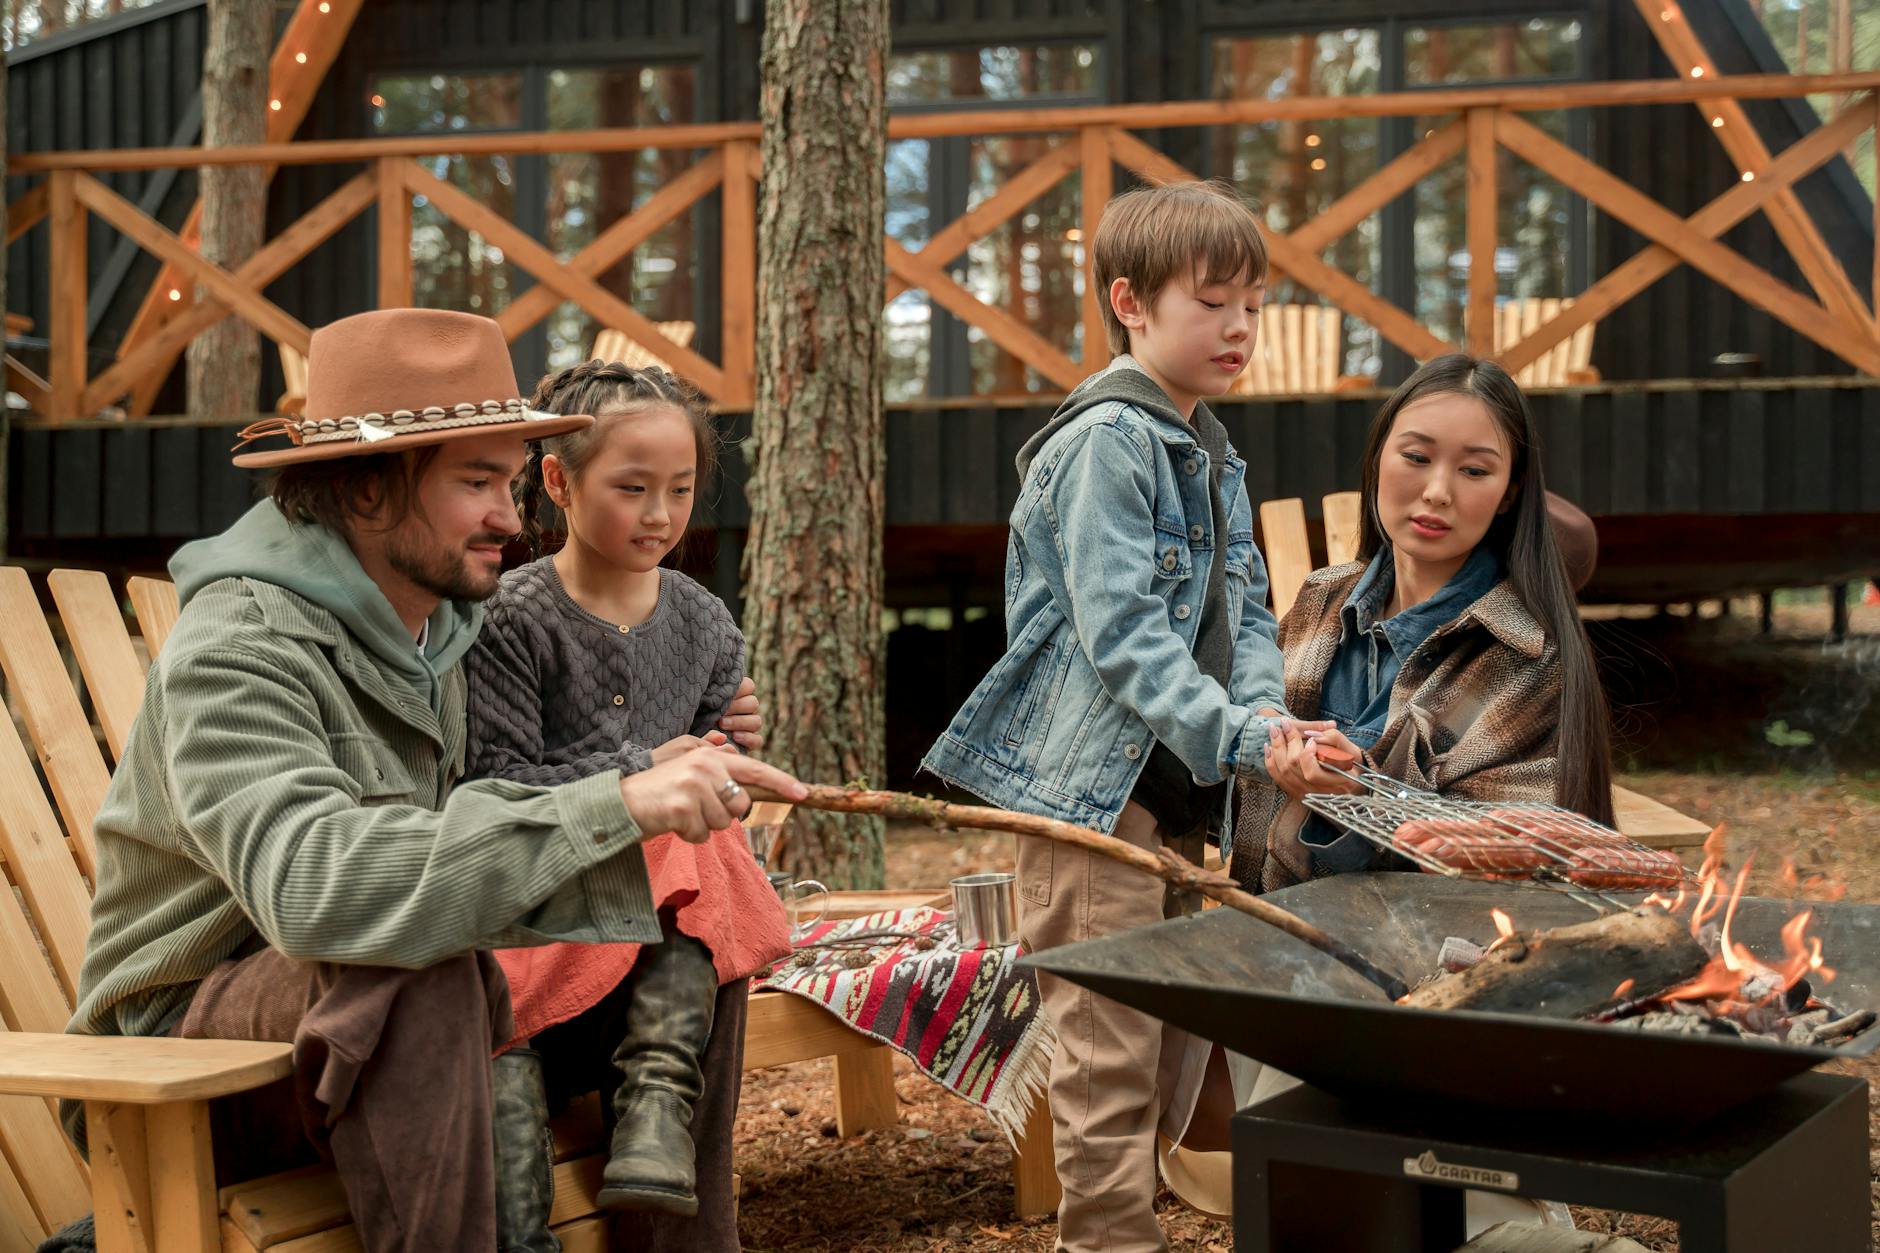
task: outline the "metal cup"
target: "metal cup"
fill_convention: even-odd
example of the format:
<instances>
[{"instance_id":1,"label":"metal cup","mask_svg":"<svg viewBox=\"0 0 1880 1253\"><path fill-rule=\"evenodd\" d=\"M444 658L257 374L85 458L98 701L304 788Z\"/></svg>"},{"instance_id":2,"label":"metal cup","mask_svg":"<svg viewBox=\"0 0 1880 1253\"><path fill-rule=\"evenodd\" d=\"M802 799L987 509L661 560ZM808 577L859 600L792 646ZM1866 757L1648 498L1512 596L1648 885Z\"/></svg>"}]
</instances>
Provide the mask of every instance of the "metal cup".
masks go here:
<instances>
[{"instance_id":1,"label":"metal cup","mask_svg":"<svg viewBox=\"0 0 1880 1253\"><path fill-rule=\"evenodd\" d=\"M786 871L767 872L767 879L783 901L792 923L791 934L793 940L799 940L824 919L830 907L830 890L817 880L793 881L790 873ZM802 899L819 894L824 897L815 917L802 922L798 915L798 904Z\"/></svg>"},{"instance_id":2,"label":"metal cup","mask_svg":"<svg viewBox=\"0 0 1880 1253\"><path fill-rule=\"evenodd\" d=\"M1010 873L983 873L954 878L951 883L959 939L962 947L1002 947L1016 944L1018 938L1015 876Z\"/></svg>"}]
</instances>

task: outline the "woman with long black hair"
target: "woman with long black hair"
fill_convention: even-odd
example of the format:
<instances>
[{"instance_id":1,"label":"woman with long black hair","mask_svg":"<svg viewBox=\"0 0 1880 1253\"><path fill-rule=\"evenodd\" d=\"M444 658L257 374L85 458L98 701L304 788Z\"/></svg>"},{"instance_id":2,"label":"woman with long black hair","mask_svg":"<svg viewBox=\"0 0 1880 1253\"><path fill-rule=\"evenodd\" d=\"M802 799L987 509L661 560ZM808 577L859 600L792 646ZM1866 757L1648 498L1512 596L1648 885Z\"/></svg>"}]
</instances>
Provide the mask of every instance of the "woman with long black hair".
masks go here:
<instances>
[{"instance_id":1,"label":"woman with long black hair","mask_svg":"<svg viewBox=\"0 0 1880 1253\"><path fill-rule=\"evenodd\" d=\"M1477 799L1552 801L1609 824L1612 818L1608 707L1549 512L1541 457L1527 400L1508 373L1493 362L1452 353L1421 366L1383 405L1369 430L1362 473L1363 529L1357 562L1313 573L1280 628L1288 706L1298 718L1333 720L1337 734L1377 769L1415 787ZM1378 867L1385 855L1305 810L1300 798L1311 792L1356 791L1359 785L1319 765L1308 738L1275 733L1266 751L1273 784L1246 785L1240 800L1232 868L1245 887L1262 892L1324 874Z\"/></svg>"}]
</instances>

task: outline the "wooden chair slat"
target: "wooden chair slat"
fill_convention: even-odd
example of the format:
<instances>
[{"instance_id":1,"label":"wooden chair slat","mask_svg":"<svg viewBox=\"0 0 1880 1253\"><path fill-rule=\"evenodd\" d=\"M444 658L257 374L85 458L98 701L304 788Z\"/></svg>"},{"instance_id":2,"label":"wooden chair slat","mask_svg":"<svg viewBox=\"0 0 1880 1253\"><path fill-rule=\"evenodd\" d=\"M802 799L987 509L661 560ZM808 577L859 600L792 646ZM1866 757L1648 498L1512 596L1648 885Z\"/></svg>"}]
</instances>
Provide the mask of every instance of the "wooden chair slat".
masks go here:
<instances>
[{"instance_id":1,"label":"wooden chair slat","mask_svg":"<svg viewBox=\"0 0 1880 1253\"><path fill-rule=\"evenodd\" d=\"M50 1232L43 1225L26 1193L4 1160L0 1160L0 1253L31 1253ZM4 1154L4 1145L0 1143L0 1154Z\"/></svg>"},{"instance_id":2,"label":"wooden chair slat","mask_svg":"<svg viewBox=\"0 0 1880 1253\"><path fill-rule=\"evenodd\" d=\"M1362 531L1362 496L1358 491L1331 493L1321 499L1329 565L1341 565L1356 559Z\"/></svg>"},{"instance_id":3,"label":"wooden chair slat","mask_svg":"<svg viewBox=\"0 0 1880 1253\"><path fill-rule=\"evenodd\" d=\"M26 572L18 567L0 568L0 663L24 717L85 875L95 877L96 857L92 826L109 783L109 774L88 720L83 712Z\"/></svg>"},{"instance_id":4,"label":"wooden chair slat","mask_svg":"<svg viewBox=\"0 0 1880 1253\"><path fill-rule=\"evenodd\" d=\"M599 1213L596 1196L601 1186L603 1172L608 1160L605 1154L596 1154L559 1163L553 1169L554 1195L549 1218L551 1227Z\"/></svg>"},{"instance_id":5,"label":"wooden chair slat","mask_svg":"<svg viewBox=\"0 0 1880 1253\"><path fill-rule=\"evenodd\" d=\"M9 1165L15 1185L30 1201L30 1219L51 1232L89 1212L92 1204L86 1173L47 1102L37 1097L10 1095L0 1097L0 1174L5 1174ZM8 1033L0 1032L0 1041L4 1041Z\"/></svg>"},{"instance_id":6,"label":"wooden chair slat","mask_svg":"<svg viewBox=\"0 0 1880 1253\"><path fill-rule=\"evenodd\" d=\"M10 718L0 729L0 851L33 919L67 997L75 992L89 929L90 895L75 858L75 847L65 839L32 762ZM23 952L0 939L0 959L11 965L23 965L28 958L42 966L37 945ZM63 1030L62 1021L44 1030Z\"/></svg>"},{"instance_id":7,"label":"wooden chair slat","mask_svg":"<svg viewBox=\"0 0 1880 1253\"><path fill-rule=\"evenodd\" d=\"M1263 549L1268 570L1273 611L1276 618L1283 618L1290 609L1313 566L1302 500L1296 497L1263 502L1260 507Z\"/></svg>"},{"instance_id":8,"label":"wooden chair slat","mask_svg":"<svg viewBox=\"0 0 1880 1253\"><path fill-rule=\"evenodd\" d=\"M150 659L154 660L174 627L180 611L177 592L174 584L168 580L138 576L127 579L127 589Z\"/></svg>"},{"instance_id":9,"label":"wooden chair slat","mask_svg":"<svg viewBox=\"0 0 1880 1253\"><path fill-rule=\"evenodd\" d=\"M63 987L40 951L38 941L23 909L11 890L0 890L0 1021L11 1031L44 1033L62 1031L70 1017L72 989Z\"/></svg>"},{"instance_id":10,"label":"wooden chair slat","mask_svg":"<svg viewBox=\"0 0 1880 1253\"><path fill-rule=\"evenodd\" d=\"M62 569L48 575L48 583L114 761L122 758L123 748L143 697L144 673L122 615L121 606L106 575L97 571Z\"/></svg>"}]
</instances>

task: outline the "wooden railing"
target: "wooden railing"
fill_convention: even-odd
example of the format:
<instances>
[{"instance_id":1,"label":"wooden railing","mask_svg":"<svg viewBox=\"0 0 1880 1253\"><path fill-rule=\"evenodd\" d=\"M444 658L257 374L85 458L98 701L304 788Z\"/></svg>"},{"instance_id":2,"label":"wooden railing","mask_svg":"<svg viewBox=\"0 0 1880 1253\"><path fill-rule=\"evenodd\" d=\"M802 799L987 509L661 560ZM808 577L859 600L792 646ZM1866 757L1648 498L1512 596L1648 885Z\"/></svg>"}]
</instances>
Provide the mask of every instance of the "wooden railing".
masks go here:
<instances>
[{"instance_id":1,"label":"wooden railing","mask_svg":"<svg viewBox=\"0 0 1880 1253\"><path fill-rule=\"evenodd\" d=\"M263 294L266 287L367 208L377 206L380 308L411 303L411 200L418 195L459 225L477 232L538 281L496 315L511 341L567 300L672 364L723 407L749 406L754 396L756 181L760 176L759 123L278 143L216 149L139 149L18 155L7 163L12 174L45 176L8 208L8 242L43 223L50 232L50 376L42 380L9 359L8 380L42 414L56 418L90 416L167 373L189 339L226 316L238 316L280 345L305 353L310 330ZM1273 267L1421 360L1453 347L1411 314L1320 259L1331 245L1449 160L1467 163L1466 238L1471 256L1494 255L1498 149L1529 162L1651 242L1512 344L1494 345L1494 266L1470 266L1465 347L1519 370L1602 318L1681 263L1692 267L1866 373L1880 375L1880 323L1794 195L1793 184L1848 148L1880 115L1880 74L1717 77L1696 51L1682 80L1459 89L1365 96L996 111L895 117L889 138L1028 133L1061 136L1039 157L916 251L885 237L889 300L913 288L1066 390L1088 371L1009 311L981 300L947 272L946 265L1070 175L1081 177L1083 238L1095 232L1118 165L1148 180L1180 180L1194 176L1132 132L1143 129L1243 125L1271 120L1456 115L1290 233L1268 233ZM642 149L703 151L700 159L566 261L474 198L415 163L419 156L629 151ZM96 173L211 164L363 164L367 167L231 271L201 258L192 246L96 179ZM1701 106L1742 171L1742 180L1689 217L1674 212L1524 120L1523 112L1644 104ZM721 210L720 360L713 362L662 335L657 325L596 281L662 227L716 192ZM93 377L86 370L87 217L95 214L207 293L147 335L127 338L114 363ZM1767 153L1741 110L1740 101L1845 92L1851 100L1832 119L1778 155ZM1800 292L1719 241L1720 236L1760 208L1817 295ZM1085 284L1084 344L1104 344L1095 295Z\"/></svg>"}]
</instances>

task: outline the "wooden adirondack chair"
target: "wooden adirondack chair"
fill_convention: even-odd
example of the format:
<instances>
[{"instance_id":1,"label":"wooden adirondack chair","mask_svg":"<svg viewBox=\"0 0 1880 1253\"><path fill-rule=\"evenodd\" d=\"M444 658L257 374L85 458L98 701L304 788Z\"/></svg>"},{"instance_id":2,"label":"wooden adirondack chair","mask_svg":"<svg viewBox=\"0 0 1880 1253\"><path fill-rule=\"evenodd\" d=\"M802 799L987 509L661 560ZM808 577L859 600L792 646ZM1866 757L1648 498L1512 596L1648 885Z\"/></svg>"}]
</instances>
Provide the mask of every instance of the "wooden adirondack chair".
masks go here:
<instances>
[{"instance_id":1,"label":"wooden adirondack chair","mask_svg":"<svg viewBox=\"0 0 1880 1253\"><path fill-rule=\"evenodd\" d=\"M653 366L670 371L671 367L654 349L649 349L619 330L605 329L597 335L590 357L610 362L620 362L634 368ZM689 347L696 332L696 325L693 321L662 321L654 324L665 337L682 347Z\"/></svg>"},{"instance_id":2,"label":"wooden adirondack chair","mask_svg":"<svg viewBox=\"0 0 1880 1253\"><path fill-rule=\"evenodd\" d=\"M289 1045L214 1041L88 1039L63 1035L88 926L93 820L109 779L106 763L28 578L21 569L0 569L0 659L70 839L64 837L17 732L0 728L0 852L12 891L0 892L0 1251L27 1249L68 1221L96 1208L102 1250L334 1253L359 1247L335 1174L318 1167L217 1187L210 1153L207 1100L265 1084L289 1072ZM127 589L145 640L142 660L104 574L61 570L49 576L50 589L112 760L120 755L142 699L146 660L160 652L178 616L176 589L165 580L132 578ZM745 1068L832 1057L838 1130L844 1136L894 1124L898 1117L891 1052L800 997L760 992L749 1005ZM599 1103L590 1097L555 1119L556 1193L550 1220L569 1253L606 1247L605 1218L593 1204L603 1165ZM1040 1101L1015 1166L1020 1213L1046 1212L1056 1206L1048 1118ZM64 1139L47 1097L87 1099L96 1169L89 1169ZM831 917L945 901L944 890L835 894Z\"/></svg>"},{"instance_id":3,"label":"wooden adirondack chair","mask_svg":"<svg viewBox=\"0 0 1880 1253\"><path fill-rule=\"evenodd\" d=\"M1298 497L1263 502L1260 509L1263 537L1263 553L1268 567L1274 613L1281 618L1291 608L1306 577L1316 568L1311 553L1303 503ZM1613 789L1616 827L1625 835L1648 846L1677 849L1700 847L1711 828L1661 802L1617 785ZM1356 558L1361 522L1361 497L1359 492L1341 492L1322 498L1328 565L1343 564Z\"/></svg>"},{"instance_id":4,"label":"wooden adirondack chair","mask_svg":"<svg viewBox=\"0 0 1880 1253\"><path fill-rule=\"evenodd\" d=\"M1233 395L1309 394L1330 393L1370 385L1371 380L1340 374L1343 312L1336 307L1312 304L1272 304L1262 307L1258 340L1249 362L1230 389Z\"/></svg>"}]
</instances>

